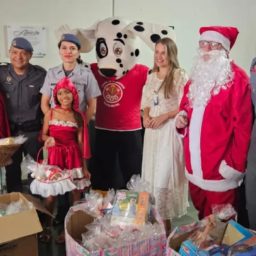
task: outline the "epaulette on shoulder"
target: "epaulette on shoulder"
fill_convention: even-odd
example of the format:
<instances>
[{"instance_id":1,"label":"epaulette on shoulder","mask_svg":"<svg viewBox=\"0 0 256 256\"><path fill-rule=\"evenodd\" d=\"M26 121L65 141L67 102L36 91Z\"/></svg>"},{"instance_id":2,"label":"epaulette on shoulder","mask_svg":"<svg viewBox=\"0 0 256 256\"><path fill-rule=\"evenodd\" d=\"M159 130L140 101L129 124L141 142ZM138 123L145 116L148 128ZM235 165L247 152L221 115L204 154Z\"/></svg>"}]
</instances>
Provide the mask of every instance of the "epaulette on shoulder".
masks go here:
<instances>
[{"instance_id":1,"label":"epaulette on shoulder","mask_svg":"<svg viewBox=\"0 0 256 256\"><path fill-rule=\"evenodd\" d=\"M7 62L0 62L0 67L2 71L7 70L10 64Z\"/></svg>"},{"instance_id":2,"label":"epaulette on shoulder","mask_svg":"<svg viewBox=\"0 0 256 256\"><path fill-rule=\"evenodd\" d=\"M8 66L10 64L7 62L0 62L0 66Z\"/></svg>"},{"instance_id":3,"label":"epaulette on shoulder","mask_svg":"<svg viewBox=\"0 0 256 256\"><path fill-rule=\"evenodd\" d=\"M91 69L90 64L86 62L83 62L81 65L85 68L89 69L90 71Z\"/></svg>"}]
</instances>

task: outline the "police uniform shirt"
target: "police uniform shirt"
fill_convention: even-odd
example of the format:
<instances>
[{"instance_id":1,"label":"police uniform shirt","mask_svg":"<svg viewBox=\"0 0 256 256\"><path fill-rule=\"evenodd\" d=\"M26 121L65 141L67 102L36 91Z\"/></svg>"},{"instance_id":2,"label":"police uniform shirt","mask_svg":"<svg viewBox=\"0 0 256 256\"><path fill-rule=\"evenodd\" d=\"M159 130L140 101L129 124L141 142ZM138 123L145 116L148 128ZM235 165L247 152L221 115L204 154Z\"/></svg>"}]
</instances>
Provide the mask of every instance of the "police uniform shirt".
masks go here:
<instances>
[{"instance_id":1,"label":"police uniform shirt","mask_svg":"<svg viewBox=\"0 0 256 256\"><path fill-rule=\"evenodd\" d=\"M79 98L79 107L80 111L85 111L87 104L87 99L94 98L100 95L101 93L99 89L98 84L93 74L90 69L86 67L81 64L77 64L72 72L69 73L68 76L74 84L78 92ZM43 86L40 91L42 94L51 97L50 101L51 107L55 106L53 98L53 90L56 84L65 76L65 72L62 65L55 67L48 70Z\"/></svg>"},{"instance_id":2,"label":"police uniform shirt","mask_svg":"<svg viewBox=\"0 0 256 256\"><path fill-rule=\"evenodd\" d=\"M0 65L0 89L5 93L6 97L6 106L9 119L11 123L21 124L30 121L41 119L42 115L40 107L40 99L41 97L40 90L43 84L45 78L46 72L42 67L34 65L29 64L27 73L21 76L17 75L14 70L11 64Z\"/></svg>"}]
</instances>

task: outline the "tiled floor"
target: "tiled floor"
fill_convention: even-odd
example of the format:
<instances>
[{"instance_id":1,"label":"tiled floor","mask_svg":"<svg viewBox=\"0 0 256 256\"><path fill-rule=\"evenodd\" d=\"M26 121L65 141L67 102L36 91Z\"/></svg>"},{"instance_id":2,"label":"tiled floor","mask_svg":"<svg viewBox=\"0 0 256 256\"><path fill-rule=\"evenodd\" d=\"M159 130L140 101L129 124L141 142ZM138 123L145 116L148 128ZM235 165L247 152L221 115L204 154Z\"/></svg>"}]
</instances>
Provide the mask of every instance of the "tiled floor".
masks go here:
<instances>
[{"instance_id":1,"label":"tiled floor","mask_svg":"<svg viewBox=\"0 0 256 256\"><path fill-rule=\"evenodd\" d=\"M66 255L65 250L65 244L57 244L54 239L58 234L60 230L60 227L56 226L57 227L53 227L52 231L52 235L53 235L52 239L50 243L45 243L39 242L38 247L39 252L39 256L64 256Z\"/></svg>"},{"instance_id":2,"label":"tiled floor","mask_svg":"<svg viewBox=\"0 0 256 256\"><path fill-rule=\"evenodd\" d=\"M177 218L173 219L172 224L172 228L176 227L177 226L188 224L192 223L192 222L197 220L198 219L197 215L197 211L196 210L193 206L192 202L190 201L189 203L190 205L188 209L188 210L187 214L179 218Z\"/></svg>"}]
</instances>

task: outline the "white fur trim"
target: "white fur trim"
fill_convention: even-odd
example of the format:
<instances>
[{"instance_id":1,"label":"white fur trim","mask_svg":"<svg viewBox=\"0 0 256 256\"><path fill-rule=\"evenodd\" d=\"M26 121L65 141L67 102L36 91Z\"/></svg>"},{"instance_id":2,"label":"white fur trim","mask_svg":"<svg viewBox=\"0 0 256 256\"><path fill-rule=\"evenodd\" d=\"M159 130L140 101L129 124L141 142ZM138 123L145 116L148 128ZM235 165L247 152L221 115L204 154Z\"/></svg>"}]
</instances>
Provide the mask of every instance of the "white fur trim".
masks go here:
<instances>
[{"instance_id":1,"label":"white fur trim","mask_svg":"<svg viewBox=\"0 0 256 256\"><path fill-rule=\"evenodd\" d=\"M243 179L244 175L245 174L240 172L228 165L227 164L225 160L223 160L220 165L219 172L225 179L228 179L233 180L239 182Z\"/></svg>"},{"instance_id":2,"label":"white fur trim","mask_svg":"<svg viewBox=\"0 0 256 256\"><path fill-rule=\"evenodd\" d=\"M205 106L201 106L199 107L195 107L193 110L190 122L189 139L190 137L189 146L191 163L192 169L195 173L195 175L202 178L202 170L201 161L202 163L201 156L201 132L202 124L205 108Z\"/></svg>"},{"instance_id":3,"label":"white fur trim","mask_svg":"<svg viewBox=\"0 0 256 256\"><path fill-rule=\"evenodd\" d=\"M198 177L194 175L187 172L187 170L186 170L185 174L188 180L195 185L201 188L202 189L209 191L222 192L232 189L237 188L239 185L240 187L240 182L238 182L235 180L226 179L218 180L208 180L201 178L203 177Z\"/></svg>"},{"instance_id":4,"label":"white fur trim","mask_svg":"<svg viewBox=\"0 0 256 256\"><path fill-rule=\"evenodd\" d=\"M221 43L224 48L229 51L230 49L230 43L229 39L224 36L221 34L215 31L206 31L202 33L199 40L200 41L206 40L207 41L212 41L216 42Z\"/></svg>"}]
</instances>

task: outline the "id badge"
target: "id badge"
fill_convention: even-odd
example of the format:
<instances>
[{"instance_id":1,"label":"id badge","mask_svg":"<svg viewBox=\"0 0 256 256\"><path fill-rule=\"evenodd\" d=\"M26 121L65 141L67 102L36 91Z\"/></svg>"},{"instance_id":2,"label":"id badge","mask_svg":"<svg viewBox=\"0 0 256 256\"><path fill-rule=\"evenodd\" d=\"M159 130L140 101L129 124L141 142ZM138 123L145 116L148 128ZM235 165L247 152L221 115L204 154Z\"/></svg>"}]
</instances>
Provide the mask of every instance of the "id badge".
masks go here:
<instances>
[{"instance_id":1,"label":"id badge","mask_svg":"<svg viewBox=\"0 0 256 256\"><path fill-rule=\"evenodd\" d=\"M154 93L153 98L154 107L155 105L156 107L159 103L159 99L158 94Z\"/></svg>"}]
</instances>

